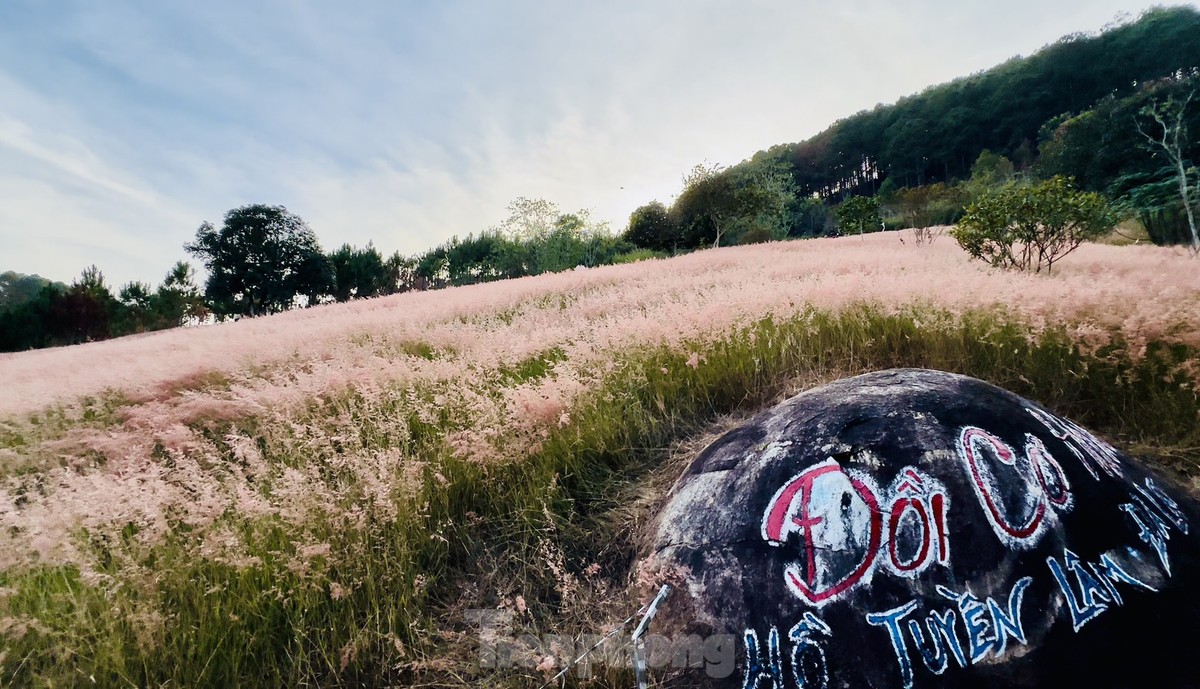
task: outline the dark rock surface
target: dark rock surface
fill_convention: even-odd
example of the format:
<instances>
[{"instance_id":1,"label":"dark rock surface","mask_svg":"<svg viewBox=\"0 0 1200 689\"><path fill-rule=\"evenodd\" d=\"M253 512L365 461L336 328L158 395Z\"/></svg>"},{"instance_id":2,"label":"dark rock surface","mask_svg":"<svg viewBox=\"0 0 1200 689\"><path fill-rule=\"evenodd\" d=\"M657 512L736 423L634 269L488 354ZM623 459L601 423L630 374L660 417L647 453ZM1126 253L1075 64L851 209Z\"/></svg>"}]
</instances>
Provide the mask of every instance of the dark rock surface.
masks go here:
<instances>
[{"instance_id":1,"label":"dark rock surface","mask_svg":"<svg viewBox=\"0 0 1200 689\"><path fill-rule=\"evenodd\" d=\"M669 650L657 659L659 668L692 664L685 681L731 687L1189 687L1200 686L1200 669L1191 653L1200 616L1200 506L1186 491L1071 423L1022 398L973 378L907 368L846 379L794 397L717 440L697 457L673 488L658 518L652 561L663 569L686 573L651 629ZM703 651L692 637L692 656L681 641L692 633L707 641Z\"/></svg>"}]
</instances>

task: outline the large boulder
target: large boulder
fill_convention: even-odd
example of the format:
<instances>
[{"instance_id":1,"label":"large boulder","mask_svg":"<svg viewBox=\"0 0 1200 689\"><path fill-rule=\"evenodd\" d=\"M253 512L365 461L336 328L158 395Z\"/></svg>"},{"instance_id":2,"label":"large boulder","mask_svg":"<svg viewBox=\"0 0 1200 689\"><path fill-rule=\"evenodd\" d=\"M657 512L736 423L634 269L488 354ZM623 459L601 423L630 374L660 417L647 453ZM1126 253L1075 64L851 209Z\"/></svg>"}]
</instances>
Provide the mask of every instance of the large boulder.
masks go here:
<instances>
[{"instance_id":1,"label":"large boulder","mask_svg":"<svg viewBox=\"0 0 1200 689\"><path fill-rule=\"evenodd\" d=\"M1077 425L1019 396L969 377L906 368L849 378L796 396L721 437L698 456L673 488L660 514L650 560L660 572L676 572L678 584L651 627L661 640L692 639L693 657L675 657L675 665L692 664L689 682L763 689L846 687L1200 687L1200 671L1188 660L1200 611L1200 504L1174 482L1150 471ZM723 667L705 661L699 639L723 637L736 649L736 663Z\"/></svg>"}]
</instances>

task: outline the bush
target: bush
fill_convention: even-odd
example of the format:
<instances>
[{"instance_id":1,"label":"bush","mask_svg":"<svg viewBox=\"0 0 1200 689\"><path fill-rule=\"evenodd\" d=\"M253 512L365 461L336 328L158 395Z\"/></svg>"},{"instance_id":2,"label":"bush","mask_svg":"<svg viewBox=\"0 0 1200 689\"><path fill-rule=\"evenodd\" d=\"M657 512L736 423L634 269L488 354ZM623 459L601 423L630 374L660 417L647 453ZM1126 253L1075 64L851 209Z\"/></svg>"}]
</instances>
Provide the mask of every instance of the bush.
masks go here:
<instances>
[{"instance_id":1,"label":"bush","mask_svg":"<svg viewBox=\"0 0 1200 689\"><path fill-rule=\"evenodd\" d=\"M1011 184L986 192L968 208L960 223L952 232L956 240L972 257L987 261L993 266L1009 269L1042 271L1043 266L1050 273L1055 262L1078 247L1082 242L1102 236L1113 228L1120 217L1111 205L1101 194L1078 191L1071 181L1063 177L1055 177L1049 180L1029 185Z\"/></svg>"},{"instance_id":2,"label":"bush","mask_svg":"<svg viewBox=\"0 0 1200 689\"><path fill-rule=\"evenodd\" d=\"M773 241L777 239L769 227L759 224L755 224L748 228L740 238L738 243L744 245L762 243Z\"/></svg>"},{"instance_id":3,"label":"bush","mask_svg":"<svg viewBox=\"0 0 1200 689\"><path fill-rule=\"evenodd\" d=\"M895 192L889 206L900 218L903 223L900 227L919 228L953 224L959 220L963 213L963 207L969 191L962 185L948 185L941 182L923 186L901 189Z\"/></svg>"}]
</instances>

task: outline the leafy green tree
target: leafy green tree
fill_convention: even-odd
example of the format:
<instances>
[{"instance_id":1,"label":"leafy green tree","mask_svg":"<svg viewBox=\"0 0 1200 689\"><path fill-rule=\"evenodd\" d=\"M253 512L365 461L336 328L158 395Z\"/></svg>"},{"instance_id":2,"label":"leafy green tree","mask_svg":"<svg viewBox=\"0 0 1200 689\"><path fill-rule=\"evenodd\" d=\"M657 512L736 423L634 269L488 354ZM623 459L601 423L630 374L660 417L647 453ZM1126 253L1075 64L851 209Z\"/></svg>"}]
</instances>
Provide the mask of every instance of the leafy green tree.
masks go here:
<instances>
[{"instance_id":1,"label":"leafy green tree","mask_svg":"<svg viewBox=\"0 0 1200 689\"><path fill-rule=\"evenodd\" d=\"M84 270L60 298L52 302L47 330L55 344L76 344L105 339L111 336L119 304L107 286L102 272L94 265Z\"/></svg>"},{"instance_id":2,"label":"leafy green tree","mask_svg":"<svg viewBox=\"0 0 1200 689\"><path fill-rule=\"evenodd\" d=\"M206 318L210 312L204 302L204 297L196 283L194 270L190 264L178 260L166 274L162 283L151 299L155 330L176 327Z\"/></svg>"},{"instance_id":3,"label":"leafy green tree","mask_svg":"<svg viewBox=\"0 0 1200 689\"><path fill-rule=\"evenodd\" d=\"M255 204L232 209L226 214L222 228L218 230L207 221L201 225L193 242L185 245L185 249L203 261L209 273L205 293L214 313L222 317L234 315L252 316L279 312L292 307L300 296L306 297L310 306L330 292L333 284L333 270L314 233L300 217L289 212L285 207Z\"/></svg>"},{"instance_id":4,"label":"leafy green tree","mask_svg":"<svg viewBox=\"0 0 1200 689\"><path fill-rule=\"evenodd\" d=\"M497 232L486 231L478 235L469 235L464 239L454 238L445 246L447 253L447 267L450 283L456 285L473 284L511 277L518 277L526 274L529 258L528 253L520 243Z\"/></svg>"},{"instance_id":5,"label":"leafy green tree","mask_svg":"<svg viewBox=\"0 0 1200 689\"><path fill-rule=\"evenodd\" d=\"M1140 111L1151 102L1155 88L1152 82L1127 97L1108 96L1078 114L1066 114L1051 119L1044 124L1040 134L1039 157L1032 171L1043 180L1057 175L1073 178L1080 189L1088 191L1099 191L1116 199L1123 190L1116 189L1116 180L1122 177L1153 172L1158 165L1153 158L1145 155L1145 140L1136 132Z\"/></svg>"},{"instance_id":6,"label":"leafy green tree","mask_svg":"<svg viewBox=\"0 0 1200 689\"><path fill-rule=\"evenodd\" d=\"M760 236L769 236L772 241L786 238L789 233L788 223L790 212L796 201L796 197L791 179L784 166L768 161L753 161L749 164L739 166L733 172L734 183L739 189L740 218L734 222L734 235L753 231Z\"/></svg>"},{"instance_id":7,"label":"leafy green tree","mask_svg":"<svg viewBox=\"0 0 1200 689\"><path fill-rule=\"evenodd\" d=\"M614 264L619 256L625 256L636 250L635 246L621 237L612 235L606 231L597 231L589 234L585 237L584 256L583 266L591 267Z\"/></svg>"},{"instance_id":8,"label":"leafy green tree","mask_svg":"<svg viewBox=\"0 0 1200 689\"><path fill-rule=\"evenodd\" d=\"M773 165L745 165L729 169L716 165L700 165L695 166L684 178L684 190L670 209L670 219L679 228L685 246L697 247L709 244L718 248L723 240L727 243L737 243L745 232L755 226L766 227L775 238L786 236L785 218L789 203L793 200L790 181L785 171Z\"/></svg>"},{"instance_id":9,"label":"leafy green tree","mask_svg":"<svg viewBox=\"0 0 1200 689\"><path fill-rule=\"evenodd\" d=\"M848 199L839 205L836 210L839 228L843 233L850 232L862 233L879 231L883 226L878 200L874 197L855 196Z\"/></svg>"},{"instance_id":10,"label":"leafy green tree","mask_svg":"<svg viewBox=\"0 0 1200 689\"><path fill-rule=\"evenodd\" d=\"M1013 183L986 193L968 207L965 214L952 234L969 255L1001 268L1052 272L1054 263L1086 241L1103 235L1115 225L1119 217L1111 203L1098 193L1078 191L1067 178L1055 177L1049 180L1025 185Z\"/></svg>"},{"instance_id":11,"label":"leafy green tree","mask_svg":"<svg viewBox=\"0 0 1200 689\"><path fill-rule=\"evenodd\" d=\"M385 294L391 294L409 291L415 289L417 258L402 256L398 251L388 258L385 265L388 272L388 285Z\"/></svg>"},{"instance_id":12,"label":"leafy green tree","mask_svg":"<svg viewBox=\"0 0 1200 689\"><path fill-rule=\"evenodd\" d=\"M544 235L550 231L561 215L557 205L544 199L532 199L525 197L519 197L506 206L509 216L498 226L493 229L497 232L519 241L526 241Z\"/></svg>"},{"instance_id":13,"label":"leafy green tree","mask_svg":"<svg viewBox=\"0 0 1200 689\"><path fill-rule=\"evenodd\" d=\"M892 193L889 207L894 214L899 217L903 226L911 228L918 244L922 244L933 239L933 232L925 231L934 226L954 224L962 214L966 195L963 185L949 185L939 182L918 187L899 189Z\"/></svg>"},{"instance_id":14,"label":"leafy green tree","mask_svg":"<svg viewBox=\"0 0 1200 689\"><path fill-rule=\"evenodd\" d=\"M115 323L116 327L114 334L120 335L145 332L156 329L153 308L154 292L150 286L140 281L135 281L124 284L119 291L117 298L120 305Z\"/></svg>"},{"instance_id":15,"label":"leafy green tree","mask_svg":"<svg viewBox=\"0 0 1200 689\"><path fill-rule=\"evenodd\" d=\"M329 261L333 271L332 297L337 301L344 302L352 298L366 298L389 293L390 273L381 254L370 243L365 249L355 249L348 244L344 245L329 255Z\"/></svg>"},{"instance_id":16,"label":"leafy green tree","mask_svg":"<svg viewBox=\"0 0 1200 689\"><path fill-rule=\"evenodd\" d=\"M1009 183L1015 179L1016 173L1013 163L1006 157L988 150L984 149L977 158L971 169L970 188L975 192Z\"/></svg>"},{"instance_id":17,"label":"leafy green tree","mask_svg":"<svg viewBox=\"0 0 1200 689\"><path fill-rule=\"evenodd\" d=\"M55 313L68 288L61 283L52 282L43 286L35 297L0 312L0 351L20 351L67 343L58 339L58 334L54 331Z\"/></svg>"},{"instance_id":18,"label":"leafy green tree","mask_svg":"<svg viewBox=\"0 0 1200 689\"><path fill-rule=\"evenodd\" d=\"M533 263L531 273L537 274L567 270L586 263L586 254L587 234L590 228L586 211L578 214L561 214L549 231L531 239L530 246Z\"/></svg>"},{"instance_id":19,"label":"leafy green tree","mask_svg":"<svg viewBox=\"0 0 1200 689\"><path fill-rule=\"evenodd\" d=\"M414 284L417 289L437 289L445 286L450 283L450 279L447 248L443 245L430 250L417 257L414 269Z\"/></svg>"},{"instance_id":20,"label":"leafy green tree","mask_svg":"<svg viewBox=\"0 0 1200 689\"><path fill-rule=\"evenodd\" d=\"M593 265L596 258L596 250L603 242L597 243L598 238L610 236L606 225L592 221L586 209L572 213L562 213L556 204L545 200L520 197L508 205L509 217L490 231L502 241L497 242L491 255L496 264L495 277L513 277L565 270L580 265Z\"/></svg>"},{"instance_id":21,"label":"leafy green tree","mask_svg":"<svg viewBox=\"0 0 1200 689\"><path fill-rule=\"evenodd\" d=\"M726 231L730 214L727 210L733 205L734 189L729 173L722 174L722 166L698 164L683 177L684 190L670 207L670 222L679 227L682 243L688 248L696 248L705 244L719 245L722 234Z\"/></svg>"},{"instance_id":22,"label":"leafy green tree","mask_svg":"<svg viewBox=\"0 0 1200 689\"><path fill-rule=\"evenodd\" d=\"M655 201L638 208L631 214L627 228L623 235L624 239L635 246L656 251L670 251L676 248L679 242L679 233L666 208L662 203Z\"/></svg>"},{"instance_id":23,"label":"leafy green tree","mask_svg":"<svg viewBox=\"0 0 1200 689\"><path fill-rule=\"evenodd\" d=\"M1188 244L1191 238L1186 216L1179 202L1178 187L1171 168L1167 167L1151 173L1130 173L1115 180L1111 187L1118 203L1125 215L1136 218L1143 227L1152 242L1159 245Z\"/></svg>"},{"instance_id":24,"label":"leafy green tree","mask_svg":"<svg viewBox=\"0 0 1200 689\"><path fill-rule=\"evenodd\" d=\"M785 222L787 237L813 237L830 235L836 228L836 219L828 204L819 196L796 196L788 205Z\"/></svg>"},{"instance_id":25,"label":"leafy green tree","mask_svg":"<svg viewBox=\"0 0 1200 689\"><path fill-rule=\"evenodd\" d=\"M533 265L534 259L530 243L493 230L489 232L496 238L489 260L492 264L492 271L497 279L509 279L529 275Z\"/></svg>"}]
</instances>

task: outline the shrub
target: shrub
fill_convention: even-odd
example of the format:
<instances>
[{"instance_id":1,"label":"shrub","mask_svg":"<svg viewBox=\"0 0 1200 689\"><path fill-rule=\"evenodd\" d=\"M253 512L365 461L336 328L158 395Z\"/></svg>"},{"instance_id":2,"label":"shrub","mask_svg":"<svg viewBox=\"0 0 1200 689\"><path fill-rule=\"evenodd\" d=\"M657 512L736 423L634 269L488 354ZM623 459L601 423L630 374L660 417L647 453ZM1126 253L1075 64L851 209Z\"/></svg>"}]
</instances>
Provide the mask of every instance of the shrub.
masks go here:
<instances>
[{"instance_id":1,"label":"shrub","mask_svg":"<svg viewBox=\"0 0 1200 689\"><path fill-rule=\"evenodd\" d=\"M985 260L995 267L1040 272L1043 267L1050 273L1055 262L1087 240L1098 238L1111 230L1119 218L1112 205L1101 194L1078 191L1071 181L1062 176L1033 184L1010 184L985 193L968 207L959 225L951 232L959 244L974 258Z\"/></svg>"}]
</instances>

